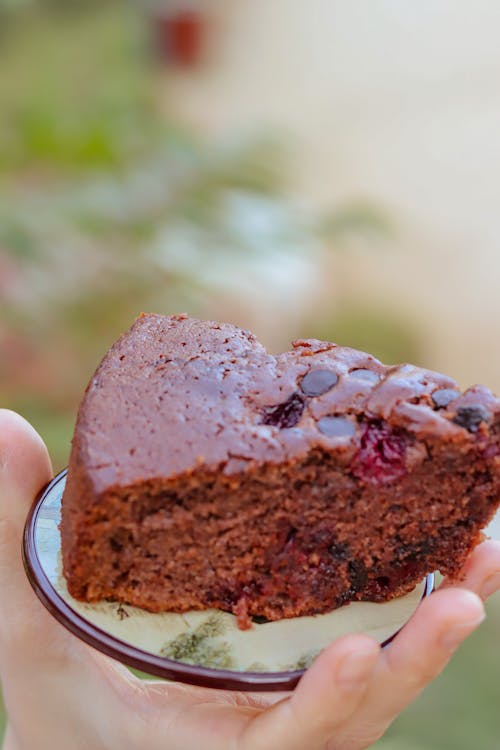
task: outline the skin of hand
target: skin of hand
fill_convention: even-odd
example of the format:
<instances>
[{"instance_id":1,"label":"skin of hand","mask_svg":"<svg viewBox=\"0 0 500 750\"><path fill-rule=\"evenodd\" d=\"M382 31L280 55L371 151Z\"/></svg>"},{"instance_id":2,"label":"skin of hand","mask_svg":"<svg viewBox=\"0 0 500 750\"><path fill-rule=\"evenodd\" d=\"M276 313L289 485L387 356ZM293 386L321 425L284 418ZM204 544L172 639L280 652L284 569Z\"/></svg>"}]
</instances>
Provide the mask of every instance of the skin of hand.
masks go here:
<instances>
[{"instance_id":1,"label":"skin of hand","mask_svg":"<svg viewBox=\"0 0 500 750\"><path fill-rule=\"evenodd\" d=\"M390 646L382 650L371 638L358 634L341 638L324 649L292 693L247 693L198 688L172 682L142 681L130 674L127 669L76 639L49 615L32 591L24 573L20 551L22 531L27 512L38 491L51 479L52 471L47 451L40 437L26 421L12 411L0 410L0 673L8 718L3 750L207 750L360 750L372 746L396 717L446 665L456 647L484 620L483 600L500 588L500 542L486 541L476 548L465 566L458 586L447 581L424 602Z\"/></svg>"}]
</instances>

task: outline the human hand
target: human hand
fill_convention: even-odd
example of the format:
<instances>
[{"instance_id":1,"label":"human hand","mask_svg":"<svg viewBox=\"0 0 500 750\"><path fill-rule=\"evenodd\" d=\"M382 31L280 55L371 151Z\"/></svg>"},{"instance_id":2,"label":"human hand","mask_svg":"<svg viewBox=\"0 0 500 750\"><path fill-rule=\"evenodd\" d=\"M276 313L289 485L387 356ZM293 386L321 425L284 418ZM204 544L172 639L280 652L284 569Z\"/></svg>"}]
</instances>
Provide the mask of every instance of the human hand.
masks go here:
<instances>
[{"instance_id":1,"label":"human hand","mask_svg":"<svg viewBox=\"0 0 500 750\"><path fill-rule=\"evenodd\" d=\"M20 547L24 522L33 497L51 478L51 466L45 446L37 434L20 416L0 409L0 671L8 717L4 750L203 750L363 750L376 741L394 719L445 666L454 650L480 623L484 615L482 601L500 587L500 543L488 541L476 548L465 567L460 588L447 583L422 603L406 627L384 651L371 639L362 635L345 636L328 646L310 667L293 693L242 693L193 687L171 682L141 681L125 668L79 641L53 619L32 592L23 569Z\"/></svg>"}]
</instances>

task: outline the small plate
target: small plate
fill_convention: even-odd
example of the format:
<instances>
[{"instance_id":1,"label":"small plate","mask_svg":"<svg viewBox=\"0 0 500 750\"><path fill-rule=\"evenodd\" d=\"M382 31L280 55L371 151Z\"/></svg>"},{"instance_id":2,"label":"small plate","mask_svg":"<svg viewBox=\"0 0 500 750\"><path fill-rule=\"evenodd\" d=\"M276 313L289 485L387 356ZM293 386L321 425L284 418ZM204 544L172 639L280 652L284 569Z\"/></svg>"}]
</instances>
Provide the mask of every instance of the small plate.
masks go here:
<instances>
[{"instance_id":1,"label":"small plate","mask_svg":"<svg viewBox=\"0 0 500 750\"><path fill-rule=\"evenodd\" d=\"M82 603L69 596L61 570L61 542L59 529L61 502L67 472L63 471L44 489L33 505L26 523L23 544L23 556L27 575L38 597L55 618L74 634L97 649L129 666L160 677L214 688L260 691L291 690L320 650L337 637L348 633L365 632L385 646L409 619L422 599L432 592L435 578L431 574L409 594L386 603L355 602L323 615L285 619L275 622L256 623L250 630L240 631L232 614L216 610L153 614L119 602Z\"/></svg>"}]
</instances>

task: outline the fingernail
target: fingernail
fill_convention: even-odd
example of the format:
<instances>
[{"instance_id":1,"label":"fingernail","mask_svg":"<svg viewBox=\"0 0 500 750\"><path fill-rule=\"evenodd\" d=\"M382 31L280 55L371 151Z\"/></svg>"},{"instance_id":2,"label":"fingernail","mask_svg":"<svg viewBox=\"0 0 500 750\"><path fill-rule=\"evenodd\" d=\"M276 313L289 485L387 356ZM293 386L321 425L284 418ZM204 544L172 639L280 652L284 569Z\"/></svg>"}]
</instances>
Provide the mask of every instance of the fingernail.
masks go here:
<instances>
[{"instance_id":1,"label":"fingernail","mask_svg":"<svg viewBox=\"0 0 500 750\"><path fill-rule=\"evenodd\" d=\"M447 651L451 652L455 650L469 634L470 634L482 623L485 618L485 614L481 613L477 618L466 623L454 625L447 630L441 637L440 642L442 647Z\"/></svg>"},{"instance_id":2,"label":"fingernail","mask_svg":"<svg viewBox=\"0 0 500 750\"><path fill-rule=\"evenodd\" d=\"M376 656L374 649L365 649L354 652L348 655L341 661L337 671L336 681L344 689L356 689L362 686L367 680L372 670Z\"/></svg>"},{"instance_id":3,"label":"fingernail","mask_svg":"<svg viewBox=\"0 0 500 750\"><path fill-rule=\"evenodd\" d=\"M496 572L486 579L481 588L480 595L482 599L486 599L498 590L500 589L500 572Z\"/></svg>"}]
</instances>

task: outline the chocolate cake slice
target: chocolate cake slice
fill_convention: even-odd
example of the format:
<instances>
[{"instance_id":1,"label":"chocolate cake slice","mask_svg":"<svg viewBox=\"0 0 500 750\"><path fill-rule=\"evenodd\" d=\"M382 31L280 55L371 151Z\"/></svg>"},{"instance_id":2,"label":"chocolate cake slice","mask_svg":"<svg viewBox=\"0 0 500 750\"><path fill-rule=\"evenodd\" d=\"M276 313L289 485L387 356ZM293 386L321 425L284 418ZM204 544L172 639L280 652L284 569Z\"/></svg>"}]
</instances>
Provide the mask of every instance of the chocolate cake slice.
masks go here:
<instances>
[{"instance_id":1,"label":"chocolate cake slice","mask_svg":"<svg viewBox=\"0 0 500 750\"><path fill-rule=\"evenodd\" d=\"M456 574L500 502L500 401L485 387L475 386L462 393L451 378L409 365L387 367L366 353L316 340L296 340L291 351L273 357L251 334L234 326L176 316L142 315L105 357L89 385L78 413L62 510L63 571L72 596L90 602L111 598L153 611L218 608L236 613L241 627L249 626L252 617L273 619L326 612L352 600L384 601L408 592L430 570Z\"/></svg>"}]
</instances>

